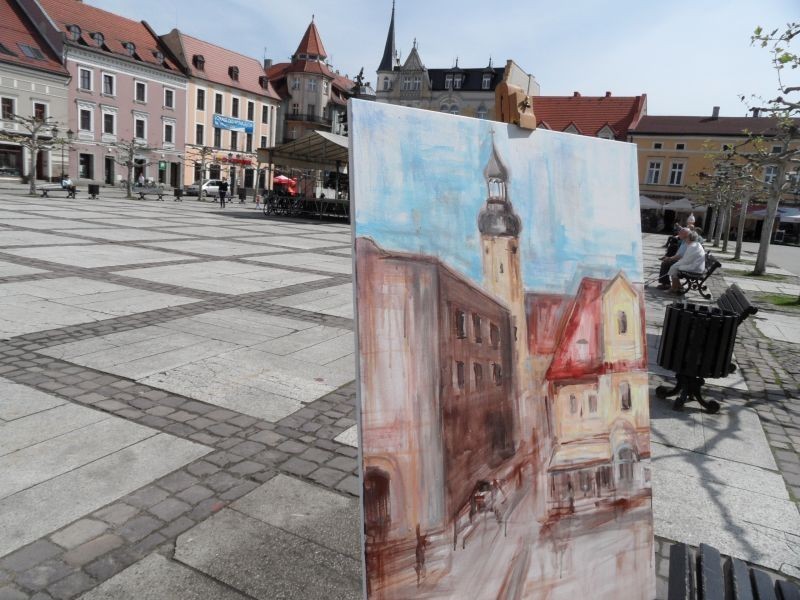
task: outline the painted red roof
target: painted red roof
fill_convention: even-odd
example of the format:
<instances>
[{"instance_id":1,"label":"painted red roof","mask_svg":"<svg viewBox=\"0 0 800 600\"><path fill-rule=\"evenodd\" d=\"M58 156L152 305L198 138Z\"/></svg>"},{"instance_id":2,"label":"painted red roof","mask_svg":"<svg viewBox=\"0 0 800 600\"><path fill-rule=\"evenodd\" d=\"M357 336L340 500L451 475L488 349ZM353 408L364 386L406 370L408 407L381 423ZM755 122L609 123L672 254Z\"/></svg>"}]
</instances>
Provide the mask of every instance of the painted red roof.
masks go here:
<instances>
[{"instance_id":1,"label":"painted red roof","mask_svg":"<svg viewBox=\"0 0 800 600\"><path fill-rule=\"evenodd\" d=\"M261 86L259 78L267 75L264 70L261 62L255 59L190 36L178 32L185 57L185 66L189 75L249 92L279 100L279 97L271 83L265 88ZM204 66L202 70L197 69L193 62L194 55L201 55L204 59ZM238 81L231 78L229 70L233 65L239 69Z\"/></svg>"},{"instance_id":2,"label":"painted red roof","mask_svg":"<svg viewBox=\"0 0 800 600\"><path fill-rule=\"evenodd\" d=\"M58 28L66 34L66 39L72 43L129 58L128 53L122 44L129 41L134 44L136 57L153 67L177 71L177 66L166 55L162 66L154 54L157 51L164 52L155 36L144 23L132 20L89 5L79 0L38 0L43 9L56 24ZM73 42L68 29L68 25L77 25L81 30L81 35L79 40ZM98 48L90 35L96 32L102 33L105 39L104 48Z\"/></svg>"},{"instance_id":3,"label":"painted red roof","mask_svg":"<svg viewBox=\"0 0 800 600\"><path fill-rule=\"evenodd\" d=\"M582 134L595 136L608 124L615 134L616 139L625 140L629 129L634 128L646 112L646 93L635 97L593 96L533 96L533 108L539 125L555 131L565 131L572 123Z\"/></svg>"},{"instance_id":4,"label":"painted red roof","mask_svg":"<svg viewBox=\"0 0 800 600\"><path fill-rule=\"evenodd\" d=\"M313 18L298 46L294 56L301 54L307 54L316 55L326 59L327 55L319 33L313 20Z\"/></svg>"},{"instance_id":5,"label":"painted red roof","mask_svg":"<svg viewBox=\"0 0 800 600\"><path fill-rule=\"evenodd\" d=\"M1 2L0 7L0 44L12 54L0 51L0 61L15 64L26 67L67 75L67 71L53 51L39 35L24 15L18 8L15 2ZM39 50L43 54L43 59L30 58L24 54L19 44L24 44Z\"/></svg>"},{"instance_id":6,"label":"painted red roof","mask_svg":"<svg viewBox=\"0 0 800 600\"><path fill-rule=\"evenodd\" d=\"M533 354L550 354L554 353L560 326L564 319L564 315L572 304L573 298L565 295L551 294L527 293L525 298L526 306L529 351Z\"/></svg>"}]
</instances>

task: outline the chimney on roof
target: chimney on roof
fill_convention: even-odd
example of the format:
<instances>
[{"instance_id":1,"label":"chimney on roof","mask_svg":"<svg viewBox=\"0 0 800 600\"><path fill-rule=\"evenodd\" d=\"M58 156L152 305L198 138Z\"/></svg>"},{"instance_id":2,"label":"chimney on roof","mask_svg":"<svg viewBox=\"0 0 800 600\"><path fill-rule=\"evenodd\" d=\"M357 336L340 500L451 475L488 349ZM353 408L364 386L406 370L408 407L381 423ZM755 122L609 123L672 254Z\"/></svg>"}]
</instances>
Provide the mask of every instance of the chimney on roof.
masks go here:
<instances>
[{"instance_id":1,"label":"chimney on roof","mask_svg":"<svg viewBox=\"0 0 800 600\"><path fill-rule=\"evenodd\" d=\"M606 91L605 93L605 97L607 98L612 96L612 95L611 91Z\"/></svg>"},{"instance_id":2,"label":"chimney on roof","mask_svg":"<svg viewBox=\"0 0 800 600\"><path fill-rule=\"evenodd\" d=\"M752 116L753 118L757 118L759 117L760 109L759 107L754 107L749 110L752 112Z\"/></svg>"},{"instance_id":3,"label":"chimney on roof","mask_svg":"<svg viewBox=\"0 0 800 600\"><path fill-rule=\"evenodd\" d=\"M273 63L272 59L264 58L263 63L264 70L267 70L271 68Z\"/></svg>"},{"instance_id":4,"label":"chimney on roof","mask_svg":"<svg viewBox=\"0 0 800 600\"><path fill-rule=\"evenodd\" d=\"M580 92L576 91L573 92L573 97L581 97L581 96Z\"/></svg>"},{"instance_id":5,"label":"chimney on roof","mask_svg":"<svg viewBox=\"0 0 800 600\"><path fill-rule=\"evenodd\" d=\"M719 117L720 106L714 106L712 112L712 119L718 119Z\"/></svg>"}]
</instances>

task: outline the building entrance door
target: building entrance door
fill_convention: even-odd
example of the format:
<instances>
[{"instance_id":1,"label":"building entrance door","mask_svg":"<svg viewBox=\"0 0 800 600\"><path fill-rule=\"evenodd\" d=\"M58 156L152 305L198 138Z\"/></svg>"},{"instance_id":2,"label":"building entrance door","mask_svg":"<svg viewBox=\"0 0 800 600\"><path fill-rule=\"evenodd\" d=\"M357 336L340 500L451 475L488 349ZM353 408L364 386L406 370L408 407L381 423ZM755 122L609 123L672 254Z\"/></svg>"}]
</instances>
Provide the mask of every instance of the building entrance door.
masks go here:
<instances>
[{"instance_id":1,"label":"building entrance door","mask_svg":"<svg viewBox=\"0 0 800 600\"><path fill-rule=\"evenodd\" d=\"M115 185L115 163L113 157L106 157L104 163L104 182L109 185Z\"/></svg>"},{"instance_id":2,"label":"building entrance door","mask_svg":"<svg viewBox=\"0 0 800 600\"><path fill-rule=\"evenodd\" d=\"M48 175L49 167L48 163L49 153L41 149L38 153L36 171L36 178L40 180L44 180L48 179Z\"/></svg>"}]
</instances>

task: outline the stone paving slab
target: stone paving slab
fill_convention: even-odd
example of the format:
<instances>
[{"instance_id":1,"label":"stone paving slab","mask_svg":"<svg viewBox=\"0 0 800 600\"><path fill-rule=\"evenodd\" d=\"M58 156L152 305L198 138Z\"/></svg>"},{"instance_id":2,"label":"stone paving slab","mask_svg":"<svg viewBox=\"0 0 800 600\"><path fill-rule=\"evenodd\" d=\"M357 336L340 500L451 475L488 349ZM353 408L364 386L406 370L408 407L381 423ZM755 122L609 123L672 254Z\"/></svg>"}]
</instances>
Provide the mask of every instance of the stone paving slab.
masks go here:
<instances>
[{"instance_id":1,"label":"stone paving slab","mask_svg":"<svg viewBox=\"0 0 800 600\"><path fill-rule=\"evenodd\" d=\"M192 600L244 600L248 597L192 569L158 554L152 554L124 570L91 591L81 596L81 600L167 600L171 599Z\"/></svg>"},{"instance_id":2,"label":"stone paving slab","mask_svg":"<svg viewBox=\"0 0 800 600\"><path fill-rule=\"evenodd\" d=\"M174 261L181 257L156 250L126 246L114 246L105 244L81 245L75 245L75 238L67 238L67 243L60 243L56 246L36 247L17 249L6 249L5 252L18 256L42 260L65 265L70 265L89 268L131 265Z\"/></svg>"},{"instance_id":3,"label":"stone paving slab","mask_svg":"<svg viewBox=\"0 0 800 600\"><path fill-rule=\"evenodd\" d=\"M42 269L38 269L4 261L0 261L0 277L8 277L24 275L39 274L47 272Z\"/></svg>"},{"instance_id":4,"label":"stone paving slab","mask_svg":"<svg viewBox=\"0 0 800 600\"><path fill-rule=\"evenodd\" d=\"M16 384L0 376L0 424L21 419L29 415L48 410L66 403L66 400L42 392L23 385Z\"/></svg>"},{"instance_id":5,"label":"stone paving slab","mask_svg":"<svg viewBox=\"0 0 800 600\"><path fill-rule=\"evenodd\" d=\"M307 252L297 252L295 253L268 256L260 257L249 257L248 260L262 262L277 265L286 265L322 271L328 271L336 273L348 274L352 274L352 261L348 258L319 253Z\"/></svg>"},{"instance_id":6,"label":"stone paving slab","mask_svg":"<svg viewBox=\"0 0 800 600\"><path fill-rule=\"evenodd\" d=\"M353 319L353 297L352 284L346 284L320 290L316 290L285 297L273 303L283 306L291 306L299 309Z\"/></svg>"},{"instance_id":7,"label":"stone paving slab","mask_svg":"<svg viewBox=\"0 0 800 600\"><path fill-rule=\"evenodd\" d=\"M796 344L800 344L800 313L793 315L782 313L773 313L761 311L754 318L754 322L757 329L765 336L773 340Z\"/></svg>"},{"instance_id":8,"label":"stone paving slab","mask_svg":"<svg viewBox=\"0 0 800 600\"><path fill-rule=\"evenodd\" d=\"M127 242L134 241L151 241L156 240L163 241L179 239L184 239L182 235L170 233L163 233L159 231L135 229L123 229L105 228L104 225L99 224L92 228L84 228L76 227L55 231L65 234L76 235L111 241Z\"/></svg>"},{"instance_id":9,"label":"stone paving slab","mask_svg":"<svg viewBox=\"0 0 800 600\"><path fill-rule=\"evenodd\" d=\"M322 546L269 524L231 509L224 510L180 536L176 544L175 559L255 598L266 600L282 599L323 600L334 598L345 600L362 598L361 561Z\"/></svg>"},{"instance_id":10,"label":"stone paving slab","mask_svg":"<svg viewBox=\"0 0 800 600\"><path fill-rule=\"evenodd\" d=\"M223 239L215 239L201 240L200 239L160 242L147 242L146 245L153 248L199 254L215 257L229 257L234 256L286 252L283 249L263 244L249 244L246 238L239 241L231 241Z\"/></svg>"},{"instance_id":11,"label":"stone paving slab","mask_svg":"<svg viewBox=\"0 0 800 600\"><path fill-rule=\"evenodd\" d=\"M99 433L88 426L110 419L107 414L97 411L93 411L71 404L59 403L7 423L0 423L0 465L2 465L2 456L28 448L33 448L35 458L43 448L39 444L57 439L72 432L78 431L78 440L85 439L87 435ZM5 465L4 479L0 479L0 491L14 477L17 470L26 468L19 454L16 454L11 463ZM102 427L99 434L106 435ZM37 468L34 463L31 468Z\"/></svg>"},{"instance_id":12,"label":"stone paving slab","mask_svg":"<svg viewBox=\"0 0 800 600\"><path fill-rule=\"evenodd\" d=\"M76 239L60 235L56 235L34 231L7 231L0 230L0 248L3 248L10 252L10 248L18 246L49 246L74 244ZM83 250L88 250L84 245Z\"/></svg>"}]
</instances>

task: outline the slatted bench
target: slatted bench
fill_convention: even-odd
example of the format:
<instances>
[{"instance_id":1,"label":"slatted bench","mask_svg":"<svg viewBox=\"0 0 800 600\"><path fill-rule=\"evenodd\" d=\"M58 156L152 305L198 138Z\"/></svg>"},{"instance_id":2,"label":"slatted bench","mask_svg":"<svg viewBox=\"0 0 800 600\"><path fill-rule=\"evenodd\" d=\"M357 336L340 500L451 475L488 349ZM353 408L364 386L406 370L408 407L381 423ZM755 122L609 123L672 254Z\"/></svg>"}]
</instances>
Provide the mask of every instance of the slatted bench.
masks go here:
<instances>
[{"instance_id":1,"label":"slatted bench","mask_svg":"<svg viewBox=\"0 0 800 600\"><path fill-rule=\"evenodd\" d=\"M149 188L147 189L138 190L139 200L145 200L147 196L157 196L157 200L164 201L163 197L165 191L157 188Z\"/></svg>"},{"instance_id":2,"label":"slatted bench","mask_svg":"<svg viewBox=\"0 0 800 600\"><path fill-rule=\"evenodd\" d=\"M76 197L77 188L75 186L67 187L66 188L59 185L54 185L50 186L40 186L35 189L40 192L42 198L51 197L48 195L55 193L61 193L65 194L65 197L75 199Z\"/></svg>"},{"instance_id":3,"label":"slatted bench","mask_svg":"<svg viewBox=\"0 0 800 600\"><path fill-rule=\"evenodd\" d=\"M732 312L738 315L739 323L758 312L758 308L752 305L738 285L734 283L719 297L716 303L723 310Z\"/></svg>"},{"instance_id":4,"label":"slatted bench","mask_svg":"<svg viewBox=\"0 0 800 600\"><path fill-rule=\"evenodd\" d=\"M721 555L717 549L702 543L696 551L681 542L671 545L670 552L667 600L800 600L800 586L790 581L774 577L764 570L749 566L744 561L731 557Z\"/></svg>"},{"instance_id":5,"label":"slatted bench","mask_svg":"<svg viewBox=\"0 0 800 600\"><path fill-rule=\"evenodd\" d=\"M719 268L723 265L713 257L710 251L706 253L705 262L705 270L701 273L685 271L678 271L678 275L681 285L681 296L692 290L697 291L704 299L711 299L711 294L707 290L706 280Z\"/></svg>"}]
</instances>

